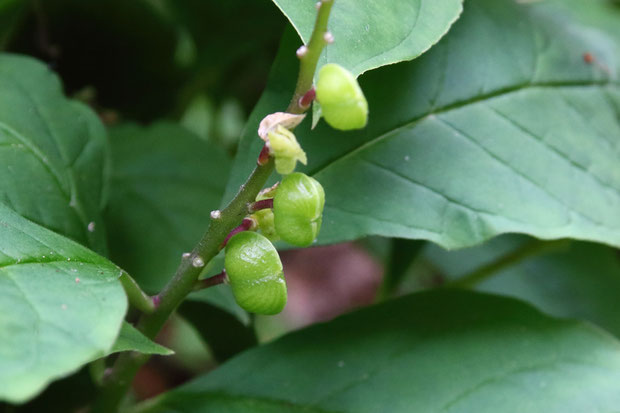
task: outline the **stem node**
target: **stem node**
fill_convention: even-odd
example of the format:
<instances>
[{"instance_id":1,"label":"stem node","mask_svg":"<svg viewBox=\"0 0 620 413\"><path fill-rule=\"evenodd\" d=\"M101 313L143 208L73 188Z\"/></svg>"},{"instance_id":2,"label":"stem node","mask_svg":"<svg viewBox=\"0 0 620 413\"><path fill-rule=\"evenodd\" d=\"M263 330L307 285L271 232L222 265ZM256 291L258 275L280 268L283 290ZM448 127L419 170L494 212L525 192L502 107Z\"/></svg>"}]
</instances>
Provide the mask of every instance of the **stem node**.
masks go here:
<instances>
[{"instance_id":1,"label":"stem node","mask_svg":"<svg viewBox=\"0 0 620 413\"><path fill-rule=\"evenodd\" d=\"M205 263L201 256L197 256L193 258L192 262L192 266L196 268L201 268L205 266Z\"/></svg>"},{"instance_id":2,"label":"stem node","mask_svg":"<svg viewBox=\"0 0 620 413\"><path fill-rule=\"evenodd\" d=\"M307 54L308 50L307 46L303 45L297 49L296 54L299 59L301 59Z\"/></svg>"}]
</instances>

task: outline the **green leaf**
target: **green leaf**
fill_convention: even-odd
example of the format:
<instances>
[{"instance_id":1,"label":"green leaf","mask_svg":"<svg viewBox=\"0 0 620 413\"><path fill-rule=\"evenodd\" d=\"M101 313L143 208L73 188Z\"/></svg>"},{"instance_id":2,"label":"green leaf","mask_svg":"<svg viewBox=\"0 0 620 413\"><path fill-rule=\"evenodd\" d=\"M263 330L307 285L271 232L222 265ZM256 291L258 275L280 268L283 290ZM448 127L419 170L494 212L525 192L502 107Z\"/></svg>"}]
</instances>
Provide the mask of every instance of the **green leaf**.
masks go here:
<instances>
[{"instance_id":1,"label":"green leaf","mask_svg":"<svg viewBox=\"0 0 620 413\"><path fill-rule=\"evenodd\" d=\"M431 240L449 249L474 245L499 234L510 232L524 233L547 239L569 237L620 245L620 170L617 166L620 159L620 100L619 69L620 37L605 26L599 28L582 24L559 8L501 0L470 0L462 16L443 40L422 58L369 72L360 81L371 107L368 128L351 134L334 131L322 124L311 132L306 121L295 132L310 161L304 172L311 174L325 187L326 205L319 243L332 243L373 235ZM243 165L261 149L255 134L256 122L266 114L287 106L284 87L271 84L251 117L227 192L229 197L248 171ZM273 69L272 81L290 82L285 73L297 64L283 50ZM591 12L601 15L613 13L598 2L591 2ZM596 58L593 64L584 61L584 52ZM289 50L295 46L285 38L282 48ZM620 12L611 15L620 23Z\"/></svg>"},{"instance_id":2,"label":"green leaf","mask_svg":"<svg viewBox=\"0 0 620 413\"><path fill-rule=\"evenodd\" d=\"M105 131L95 114L81 103L64 98L59 78L43 64L31 58L8 54L0 54L0 165L0 202L4 203L29 220L90 246L99 252L105 252L105 233L100 212L106 200L106 182L108 163L108 151Z\"/></svg>"},{"instance_id":3,"label":"green leaf","mask_svg":"<svg viewBox=\"0 0 620 413\"><path fill-rule=\"evenodd\" d=\"M174 351L167 348L154 342L145 336L138 330L130 324L126 322L123 322L119 336L110 352L113 353L127 351L136 351L145 354L150 354L163 355L165 356L174 354Z\"/></svg>"},{"instance_id":4,"label":"green leaf","mask_svg":"<svg viewBox=\"0 0 620 413\"><path fill-rule=\"evenodd\" d=\"M620 289L620 262L614 249L604 246L581 242L574 242L568 248L528 259L495 274L478 286L479 290L515 297L529 302L544 312L554 316L577 318L590 321L620 337L620 314L618 310L618 300ZM435 247L430 247L425 254L438 269L449 279L455 279L475 269L509 253L528 241L519 236L501 236L481 246L459 251L447 252Z\"/></svg>"},{"instance_id":5,"label":"green leaf","mask_svg":"<svg viewBox=\"0 0 620 413\"><path fill-rule=\"evenodd\" d=\"M413 59L426 51L440 39L457 19L462 11L462 0L436 0L432 1L414 0L368 1L361 3L356 0L336 0L329 19L329 28L336 41L327 47L320 58L318 68L327 63L337 63L351 71L356 76L375 68L399 62ZM282 10L304 42L308 43L316 18L315 0L274 0L275 4Z\"/></svg>"},{"instance_id":6,"label":"green leaf","mask_svg":"<svg viewBox=\"0 0 620 413\"><path fill-rule=\"evenodd\" d=\"M135 125L124 125L111 129L111 142L114 166L111 181L110 201L106 213L106 222L110 231L110 250L113 260L129 271L143 288L151 292L159 291L172 276L180 262L182 253L190 251L205 231L210 220L210 211L217 208L223 193L225 180L229 169L229 158L220 148L208 143L184 129L172 123L159 123L146 128Z\"/></svg>"},{"instance_id":7,"label":"green leaf","mask_svg":"<svg viewBox=\"0 0 620 413\"><path fill-rule=\"evenodd\" d=\"M127 308L127 300L118 278L122 271L104 258L65 238L24 219L0 202L0 330L2 334L0 345L0 399L15 403L21 403L36 395L52 380L65 376L79 368L82 364L107 354L116 339Z\"/></svg>"},{"instance_id":8,"label":"green leaf","mask_svg":"<svg viewBox=\"0 0 620 413\"><path fill-rule=\"evenodd\" d=\"M578 322L553 319L516 300L468 292L437 290L406 297L291 334L270 344L245 352L210 374L161 397L143 412L174 413L219 411L234 412L336 412L340 413L407 412L554 412L614 411L620 402L620 344L604 332Z\"/></svg>"}]
</instances>

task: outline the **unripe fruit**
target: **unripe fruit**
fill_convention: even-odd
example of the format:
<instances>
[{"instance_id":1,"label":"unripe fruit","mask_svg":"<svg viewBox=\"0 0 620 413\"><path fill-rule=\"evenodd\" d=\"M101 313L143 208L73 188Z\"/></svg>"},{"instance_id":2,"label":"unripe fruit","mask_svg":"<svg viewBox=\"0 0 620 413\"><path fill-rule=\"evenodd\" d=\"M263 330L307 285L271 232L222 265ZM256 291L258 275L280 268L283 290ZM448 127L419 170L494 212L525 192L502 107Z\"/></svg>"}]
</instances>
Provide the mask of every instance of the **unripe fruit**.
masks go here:
<instances>
[{"instance_id":1,"label":"unripe fruit","mask_svg":"<svg viewBox=\"0 0 620 413\"><path fill-rule=\"evenodd\" d=\"M324 191L320 183L314 179L302 173L294 173L285 177L278 187L274 199L274 205L273 209L275 228L281 239L293 245L302 247L310 245L316 239L321 226L324 203Z\"/></svg>"},{"instance_id":2,"label":"unripe fruit","mask_svg":"<svg viewBox=\"0 0 620 413\"><path fill-rule=\"evenodd\" d=\"M326 64L320 69L316 89L316 99L320 103L323 116L329 125L336 129L345 130L360 129L366 125L368 116L368 104L360 87L354 76L347 70L341 66L336 64Z\"/></svg>"},{"instance_id":3,"label":"unripe fruit","mask_svg":"<svg viewBox=\"0 0 620 413\"><path fill-rule=\"evenodd\" d=\"M285 280L283 274L283 268L278 253L272 244L263 236L251 231L245 231L235 235L228 241L225 252L225 267L235 299L242 308L249 312L267 315L277 314L285 307L287 300L287 292Z\"/></svg>"}]
</instances>

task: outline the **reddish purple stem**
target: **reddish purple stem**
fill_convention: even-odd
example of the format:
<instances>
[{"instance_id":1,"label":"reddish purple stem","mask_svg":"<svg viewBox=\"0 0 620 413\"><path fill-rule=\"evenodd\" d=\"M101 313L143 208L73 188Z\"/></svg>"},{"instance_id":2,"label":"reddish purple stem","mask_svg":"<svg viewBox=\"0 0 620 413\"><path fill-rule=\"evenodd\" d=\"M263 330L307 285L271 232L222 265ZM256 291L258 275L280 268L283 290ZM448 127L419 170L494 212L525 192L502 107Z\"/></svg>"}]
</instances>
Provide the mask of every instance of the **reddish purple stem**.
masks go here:
<instances>
[{"instance_id":1,"label":"reddish purple stem","mask_svg":"<svg viewBox=\"0 0 620 413\"><path fill-rule=\"evenodd\" d=\"M197 281L194 287L194 291L200 290L208 288L224 283L227 279L227 275L225 270L218 274L208 278Z\"/></svg>"},{"instance_id":2,"label":"reddish purple stem","mask_svg":"<svg viewBox=\"0 0 620 413\"><path fill-rule=\"evenodd\" d=\"M249 208L250 212L254 212L265 209L272 209L273 207L273 198L269 198L271 199L266 199L254 202Z\"/></svg>"},{"instance_id":3,"label":"reddish purple stem","mask_svg":"<svg viewBox=\"0 0 620 413\"><path fill-rule=\"evenodd\" d=\"M231 238L238 233L249 230L254 224L253 220L249 218L244 218L244 219L241 224L230 232L222 243L219 249L223 249Z\"/></svg>"}]
</instances>

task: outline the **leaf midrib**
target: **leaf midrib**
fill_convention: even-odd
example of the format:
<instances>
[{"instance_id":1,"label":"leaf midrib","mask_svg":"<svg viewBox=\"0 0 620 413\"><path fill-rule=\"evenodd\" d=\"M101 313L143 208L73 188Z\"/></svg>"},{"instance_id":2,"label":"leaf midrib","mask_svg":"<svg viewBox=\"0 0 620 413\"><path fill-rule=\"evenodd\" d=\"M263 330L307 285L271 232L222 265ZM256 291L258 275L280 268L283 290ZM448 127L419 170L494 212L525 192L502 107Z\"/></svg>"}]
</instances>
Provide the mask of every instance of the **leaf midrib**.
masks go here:
<instances>
[{"instance_id":1,"label":"leaf midrib","mask_svg":"<svg viewBox=\"0 0 620 413\"><path fill-rule=\"evenodd\" d=\"M82 224L82 231L85 235L85 239L89 241L89 234L87 228L89 221L82 202L74 191L77 191L77 180L74 172L71 167L67 167L66 175L69 181L71 193L67 193L62 186L61 178L64 174L55 170L52 165L45 162L45 157L38 146L16 131L4 122L0 123L24 144L39 160L54 177L61 194L69 201L70 208ZM23 86L19 79L14 76L10 73L6 73L12 80L14 85L18 87L32 104L36 114L42 122L45 128L47 134L51 139L65 165L67 165L68 161L59 142L39 108L39 102L33 98L29 90Z\"/></svg>"},{"instance_id":2,"label":"leaf midrib","mask_svg":"<svg viewBox=\"0 0 620 413\"><path fill-rule=\"evenodd\" d=\"M23 265L36 265L55 264L66 263L73 264L71 263L80 264L91 265L97 267L99 264L87 261L83 261L66 259L54 259L38 261L33 259L27 259L23 260L19 259L17 261L6 263L0 263L0 272L9 268L13 267L17 267Z\"/></svg>"}]
</instances>

